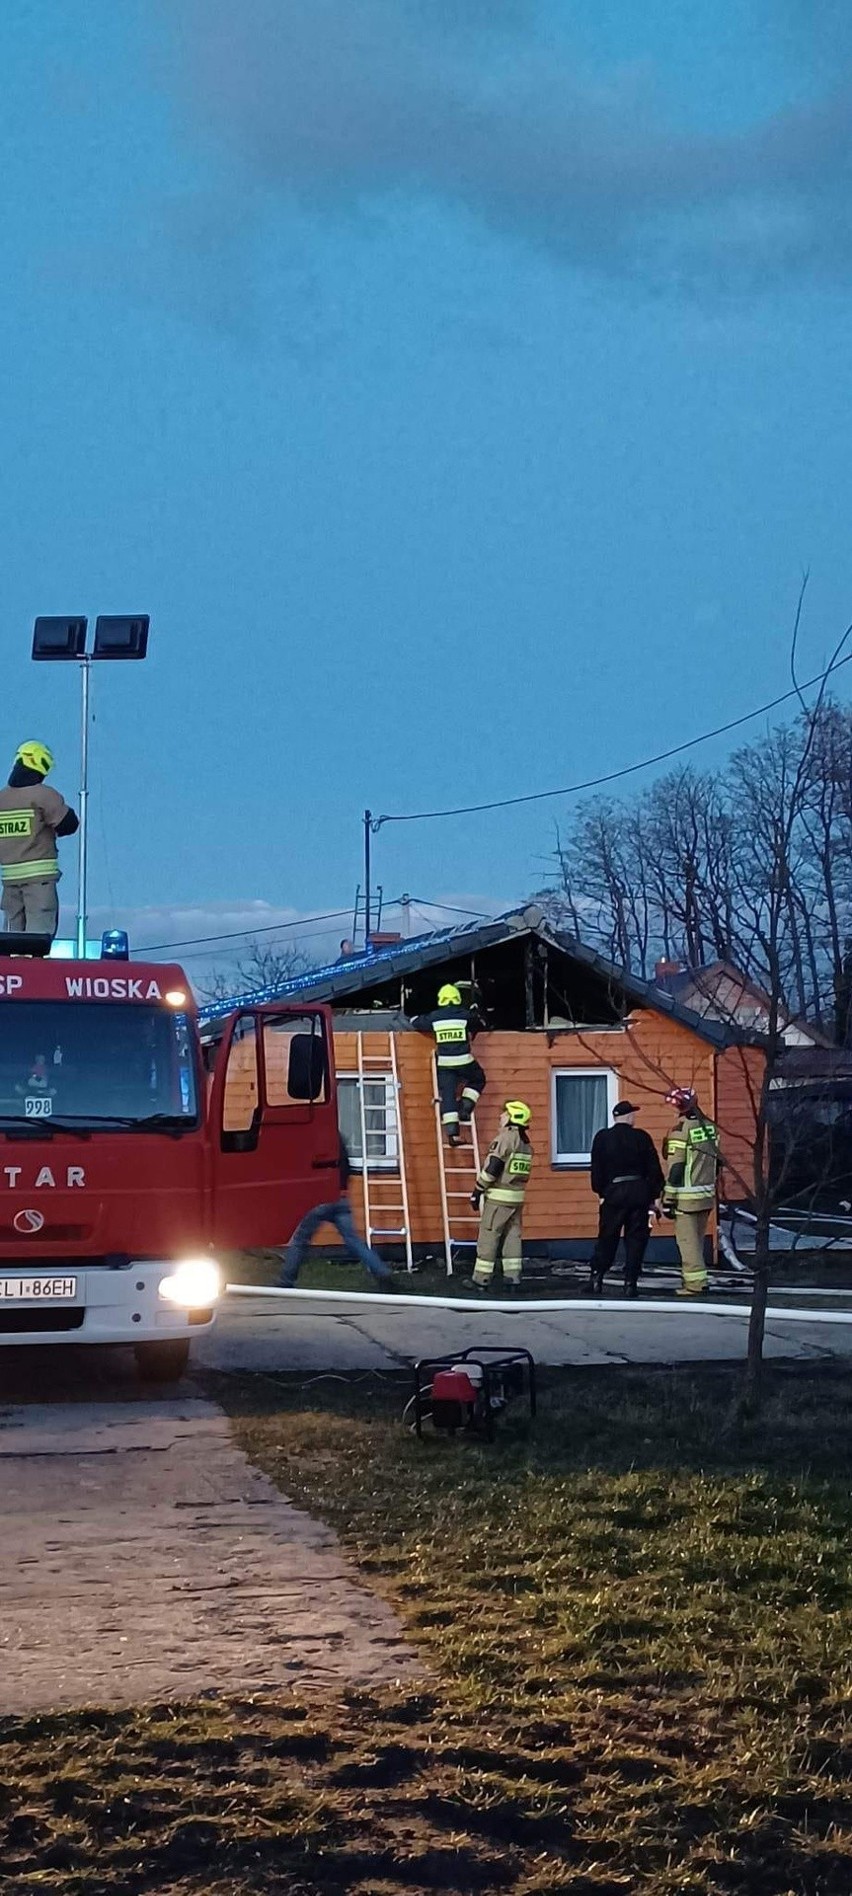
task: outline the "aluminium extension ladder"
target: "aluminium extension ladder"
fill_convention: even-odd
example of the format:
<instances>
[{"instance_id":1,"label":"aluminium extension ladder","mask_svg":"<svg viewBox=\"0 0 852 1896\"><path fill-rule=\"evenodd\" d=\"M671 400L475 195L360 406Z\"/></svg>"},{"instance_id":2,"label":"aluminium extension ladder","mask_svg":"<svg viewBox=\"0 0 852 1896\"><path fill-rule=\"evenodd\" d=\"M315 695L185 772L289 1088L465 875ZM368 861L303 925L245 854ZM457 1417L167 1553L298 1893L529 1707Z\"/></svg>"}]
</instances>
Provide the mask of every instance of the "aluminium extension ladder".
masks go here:
<instances>
[{"instance_id":1,"label":"aluminium extension ladder","mask_svg":"<svg viewBox=\"0 0 852 1896\"><path fill-rule=\"evenodd\" d=\"M394 1239L404 1243L408 1273L413 1271L413 1261L400 1082L395 1035L391 1032L381 1035L370 1032L369 1039L386 1041L387 1052L366 1054L364 1049L365 1033L359 1031L357 1037L357 1064L362 1156L361 1168L366 1242L371 1248L375 1239ZM381 1134L386 1149L389 1134L396 1142L396 1169L370 1167L368 1155L368 1137ZM384 1082L380 1104L367 1106L365 1086L371 1079Z\"/></svg>"},{"instance_id":2,"label":"aluminium extension ladder","mask_svg":"<svg viewBox=\"0 0 852 1896\"><path fill-rule=\"evenodd\" d=\"M433 1055L433 1085L438 1164L447 1276L453 1275L455 1250L465 1247L476 1247L480 1217L469 1202L480 1170L480 1155L475 1113L468 1122L460 1124L460 1143L452 1148L447 1144L438 1090L437 1063Z\"/></svg>"}]
</instances>

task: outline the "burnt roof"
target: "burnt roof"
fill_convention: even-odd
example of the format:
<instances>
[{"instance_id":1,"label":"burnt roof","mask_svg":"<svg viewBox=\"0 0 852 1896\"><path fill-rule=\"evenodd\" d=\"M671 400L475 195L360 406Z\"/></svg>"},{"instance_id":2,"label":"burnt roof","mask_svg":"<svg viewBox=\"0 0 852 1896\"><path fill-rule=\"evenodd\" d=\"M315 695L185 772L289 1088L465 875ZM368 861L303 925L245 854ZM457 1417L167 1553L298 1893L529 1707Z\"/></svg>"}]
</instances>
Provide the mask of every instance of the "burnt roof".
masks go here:
<instances>
[{"instance_id":1,"label":"burnt roof","mask_svg":"<svg viewBox=\"0 0 852 1896\"><path fill-rule=\"evenodd\" d=\"M552 926L536 904L508 912L488 920L456 925L352 955L272 986L206 1004L199 1012L203 1024L226 1018L239 1007L290 999L322 1001L335 1005L358 996L365 998L397 976L402 978L457 958L459 954L477 954L506 942L530 936L557 950L578 967L593 972L619 991L630 1004L663 1013L719 1049L736 1044L762 1045L761 1037L729 1023L709 1018L681 1005L676 997L613 963L580 940Z\"/></svg>"}]
</instances>

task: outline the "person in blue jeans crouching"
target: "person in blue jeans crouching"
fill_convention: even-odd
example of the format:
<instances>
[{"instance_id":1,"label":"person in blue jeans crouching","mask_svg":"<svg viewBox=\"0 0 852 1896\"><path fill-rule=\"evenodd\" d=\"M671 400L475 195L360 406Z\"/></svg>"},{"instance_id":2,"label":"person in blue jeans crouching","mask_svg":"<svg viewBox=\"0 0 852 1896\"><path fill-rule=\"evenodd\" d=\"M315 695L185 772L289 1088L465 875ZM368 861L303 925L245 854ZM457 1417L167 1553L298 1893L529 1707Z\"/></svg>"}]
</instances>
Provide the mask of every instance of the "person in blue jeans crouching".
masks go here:
<instances>
[{"instance_id":1,"label":"person in blue jeans crouching","mask_svg":"<svg viewBox=\"0 0 852 1896\"><path fill-rule=\"evenodd\" d=\"M340 1196L335 1200L317 1205L300 1221L285 1250L280 1280L281 1288L293 1288L313 1237L322 1224L330 1224L336 1228L347 1250L359 1260L377 1281L393 1282L393 1271L363 1240L357 1230L349 1198L349 1185L352 1169L346 1144L341 1135L339 1142Z\"/></svg>"}]
</instances>

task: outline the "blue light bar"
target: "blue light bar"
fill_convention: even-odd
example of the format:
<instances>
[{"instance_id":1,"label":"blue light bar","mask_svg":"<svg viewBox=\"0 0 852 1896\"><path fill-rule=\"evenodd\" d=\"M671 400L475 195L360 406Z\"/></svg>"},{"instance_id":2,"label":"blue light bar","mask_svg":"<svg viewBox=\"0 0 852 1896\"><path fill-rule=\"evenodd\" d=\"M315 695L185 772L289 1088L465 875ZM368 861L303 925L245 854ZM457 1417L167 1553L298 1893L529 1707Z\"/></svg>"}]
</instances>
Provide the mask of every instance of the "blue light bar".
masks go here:
<instances>
[{"instance_id":1,"label":"blue light bar","mask_svg":"<svg viewBox=\"0 0 852 1896\"><path fill-rule=\"evenodd\" d=\"M103 935L101 945L101 959L128 961L129 957L129 946L128 935L124 930L107 930Z\"/></svg>"}]
</instances>

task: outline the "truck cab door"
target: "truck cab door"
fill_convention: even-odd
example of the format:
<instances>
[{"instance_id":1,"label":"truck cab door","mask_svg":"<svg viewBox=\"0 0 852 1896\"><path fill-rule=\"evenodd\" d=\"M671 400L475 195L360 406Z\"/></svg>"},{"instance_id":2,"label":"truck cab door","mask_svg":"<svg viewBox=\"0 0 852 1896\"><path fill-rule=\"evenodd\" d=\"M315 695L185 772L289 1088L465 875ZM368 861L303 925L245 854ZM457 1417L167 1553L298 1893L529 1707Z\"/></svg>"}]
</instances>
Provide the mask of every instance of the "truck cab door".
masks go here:
<instances>
[{"instance_id":1,"label":"truck cab door","mask_svg":"<svg viewBox=\"0 0 852 1896\"><path fill-rule=\"evenodd\" d=\"M285 1245L299 1220L315 1205L339 1196L339 1140L330 1011L325 1008L267 1005L242 1008L229 1021L214 1056L208 1103L208 1128L211 1156L211 1242L222 1249L260 1248Z\"/></svg>"}]
</instances>

